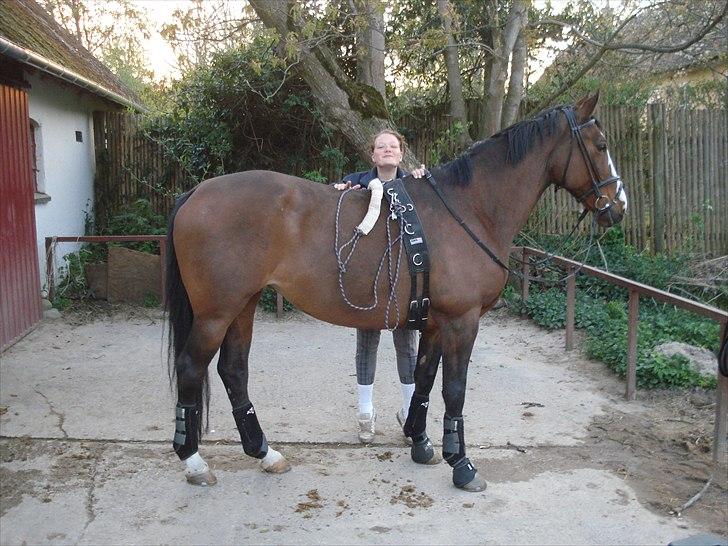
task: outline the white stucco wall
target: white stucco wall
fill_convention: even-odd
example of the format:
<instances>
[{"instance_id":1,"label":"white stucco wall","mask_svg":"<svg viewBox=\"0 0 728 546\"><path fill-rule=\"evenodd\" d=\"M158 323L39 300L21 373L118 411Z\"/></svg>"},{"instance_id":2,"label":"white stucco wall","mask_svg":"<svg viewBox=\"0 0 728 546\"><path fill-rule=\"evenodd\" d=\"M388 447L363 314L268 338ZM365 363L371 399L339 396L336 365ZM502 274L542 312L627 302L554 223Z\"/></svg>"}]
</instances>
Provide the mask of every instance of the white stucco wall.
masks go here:
<instances>
[{"instance_id":1,"label":"white stucco wall","mask_svg":"<svg viewBox=\"0 0 728 546\"><path fill-rule=\"evenodd\" d=\"M79 236L84 234L85 211L92 214L94 167L93 124L92 111L99 106L95 99L89 94L47 76L36 74L26 76L31 86L28 92L30 118L38 124L36 132L40 131L40 138L36 138L43 192L50 196L50 202L35 204L37 240L41 281L41 287L46 291L46 260L44 242L46 236ZM80 245L72 243L59 243L56 248L55 266L56 272L65 265L63 255L78 250ZM82 131L83 142L76 142L76 131Z\"/></svg>"}]
</instances>

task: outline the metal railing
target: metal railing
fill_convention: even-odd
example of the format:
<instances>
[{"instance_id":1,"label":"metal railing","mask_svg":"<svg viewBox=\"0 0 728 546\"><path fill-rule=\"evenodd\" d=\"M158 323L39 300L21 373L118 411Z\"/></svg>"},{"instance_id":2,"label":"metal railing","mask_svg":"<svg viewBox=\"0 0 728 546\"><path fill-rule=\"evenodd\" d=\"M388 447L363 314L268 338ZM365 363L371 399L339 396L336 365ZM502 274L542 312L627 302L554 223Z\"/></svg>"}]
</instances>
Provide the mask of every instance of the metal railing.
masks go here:
<instances>
[{"instance_id":1,"label":"metal railing","mask_svg":"<svg viewBox=\"0 0 728 546\"><path fill-rule=\"evenodd\" d=\"M720 340L724 339L728 322L728 312L653 287L559 256L552 255L543 251L529 247L514 247L511 252L520 254L523 278L521 286L521 298L525 303L529 294L529 279L530 271L529 256L544 258L548 257L552 264L563 267L569 273L578 270L579 274L593 276L629 290L628 315L627 364L627 372L625 398L633 401L636 397L636 374L639 300L640 295L664 302L716 321L720 326ZM714 461L725 463L728 452L728 378L717 371L715 430L713 450ZM574 274L567 278L566 293L566 310L565 343L566 350L573 349L575 320L576 282Z\"/></svg>"}]
</instances>

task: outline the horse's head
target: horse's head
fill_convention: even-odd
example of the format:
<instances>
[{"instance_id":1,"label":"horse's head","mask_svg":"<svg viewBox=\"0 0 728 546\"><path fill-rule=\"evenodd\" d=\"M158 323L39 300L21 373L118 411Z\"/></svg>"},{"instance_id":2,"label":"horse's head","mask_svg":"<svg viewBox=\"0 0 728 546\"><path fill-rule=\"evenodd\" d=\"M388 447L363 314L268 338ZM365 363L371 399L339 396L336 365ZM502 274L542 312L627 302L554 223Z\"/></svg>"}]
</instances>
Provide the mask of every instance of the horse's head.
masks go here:
<instances>
[{"instance_id":1,"label":"horse's head","mask_svg":"<svg viewBox=\"0 0 728 546\"><path fill-rule=\"evenodd\" d=\"M591 97L584 97L573 106L562 107L567 123L562 142L555 148L552 158L550 172L551 182L569 191L585 208L595 213L598 224L602 226L611 226L620 222L627 209L627 199L622 182L616 171L608 150L607 140L600 124L592 115L598 101L598 93Z\"/></svg>"}]
</instances>

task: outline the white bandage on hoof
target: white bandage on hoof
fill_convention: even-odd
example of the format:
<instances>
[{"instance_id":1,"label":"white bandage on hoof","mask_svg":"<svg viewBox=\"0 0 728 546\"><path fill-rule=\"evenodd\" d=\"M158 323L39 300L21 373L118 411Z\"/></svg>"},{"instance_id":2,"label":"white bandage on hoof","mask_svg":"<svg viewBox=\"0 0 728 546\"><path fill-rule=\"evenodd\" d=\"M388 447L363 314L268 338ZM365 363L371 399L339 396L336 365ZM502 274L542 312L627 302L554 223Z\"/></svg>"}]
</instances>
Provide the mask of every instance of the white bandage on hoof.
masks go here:
<instances>
[{"instance_id":1,"label":"white bandage on hoof","mask_svg":"<svg viewBox=\"0 0 728 546\"><path fill-rule=\"evenodd\" d=\"M291 467L283 455L269 446L266 456L262 459L260 464L262 469L266 472L278 474L288 472Z\"/></svg>"},{"instance_id":2,"label":"white bandage on hoof","mask_svg":"<svg viewBox=\"0 0 728 546\"><path fill-rule=\"evenodd\" d=\"M208 465L202 458L199 454L199 452L195 452L195 453L183 461L185 464L186 470L192 473L197 473L205 471L208 469Z\"/></svg>"},{"instance_id":3,"label":"white bandage on hoof","mask_svg":"<svg viewBox=\"0 0 728 546\"><path fill-rule=\"evenodd\" d=\"M216 484L217 480L207 464L201 457L198 452L196 452L184 461L186 469L185 471L185 475L187 482L193 485L206 486L211 486Z\"/></svg>"},{"instance_id":4,"label":"white bandage on hoof","mask_svg":"<svg viewBox=\"0 0 728 546\"><path fill-rule=\"evenodd\" d=\"M364 235L367 235L373 228L379 216L380 212L381 203L383 195L383 187L382 182L377 178L375 178L368 183L368 188L371 192L370 202L366 216L356 229Z\"/></svg>"}]
</instances>

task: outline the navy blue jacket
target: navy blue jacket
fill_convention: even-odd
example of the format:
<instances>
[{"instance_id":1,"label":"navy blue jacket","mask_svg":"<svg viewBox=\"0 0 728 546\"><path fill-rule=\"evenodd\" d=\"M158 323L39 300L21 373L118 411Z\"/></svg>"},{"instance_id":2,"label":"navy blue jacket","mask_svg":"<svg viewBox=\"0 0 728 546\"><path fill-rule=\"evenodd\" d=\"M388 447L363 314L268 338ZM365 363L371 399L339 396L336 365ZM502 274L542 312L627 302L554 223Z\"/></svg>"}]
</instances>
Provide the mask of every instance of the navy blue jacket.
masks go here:
<instances>
[{"instance_id":1,"label":"navy blue jacket","mask_svg":"<svg viewBox=\"0 0 728 546\"><path fill-rule=\"evenodd\" d=\"M351 182L352 186L359 185L363 188L367 188L370 181L378 177L376 167L374 167L368 171L355 172L347 175L340 182ZM397 170L396 178L402 178L410 173L398 167Z\"/></svg>"}]
</instances>

